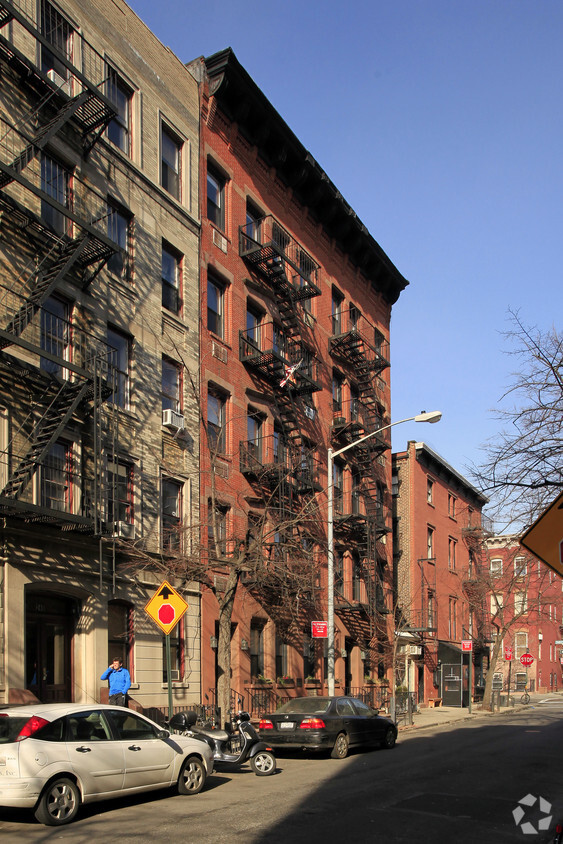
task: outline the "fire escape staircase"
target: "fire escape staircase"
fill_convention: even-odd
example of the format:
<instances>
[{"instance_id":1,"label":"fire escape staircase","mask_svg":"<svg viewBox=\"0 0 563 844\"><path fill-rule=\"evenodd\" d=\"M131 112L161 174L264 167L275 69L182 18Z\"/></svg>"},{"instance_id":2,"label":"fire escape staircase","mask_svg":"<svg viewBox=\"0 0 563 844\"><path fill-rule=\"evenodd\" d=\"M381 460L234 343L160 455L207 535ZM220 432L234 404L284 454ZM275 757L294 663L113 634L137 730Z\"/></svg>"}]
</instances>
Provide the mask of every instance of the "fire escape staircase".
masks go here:
<instances>
[{"instance_id":1,"label":"fire escape staircase","mask_svg":"<svg viewBox=\"0 0 563 844\"><path fill-rule=\"evenodd\" d=\"M57 440L81 403L86 398L92 393L92 386L87 382L79 381L74 383L66 382L60 386L32 433L32 445L25 456L14 470L10 479L2 491L0 495L9 499L18 499L33 476L38 466L42 464L51 447Z\"/></svg>"},{"instance_id":2,"label":"fire escape staircase","mask_svg":"<svg viewBox=\"0 0 563 844\"><path fill-rule=\"evenodd\" d=\"M83 72L73 65L63 53L43 35L37 21L28 16L20 1L0 0L0 54L9 65L16 68L25 82L41 94L47 93L51 104L58 112L54 119L57 123L61 121L57 131L73 117L82 130L83 151L87 156L109 123L117 114L116 106L101 92L107 80L107 65L103 57L83 38L75 31L74 36L80 40L81 49L76 52L82 56ZM64 66L69 75L63 86L58 85L31 60L16 47L7 30L9 24L15 27L21 27L35 38L38 44L57 57L58 64ZM68 81L68 87L78 92L73 98L64 89Z\"/></svg>"}]
</instances>

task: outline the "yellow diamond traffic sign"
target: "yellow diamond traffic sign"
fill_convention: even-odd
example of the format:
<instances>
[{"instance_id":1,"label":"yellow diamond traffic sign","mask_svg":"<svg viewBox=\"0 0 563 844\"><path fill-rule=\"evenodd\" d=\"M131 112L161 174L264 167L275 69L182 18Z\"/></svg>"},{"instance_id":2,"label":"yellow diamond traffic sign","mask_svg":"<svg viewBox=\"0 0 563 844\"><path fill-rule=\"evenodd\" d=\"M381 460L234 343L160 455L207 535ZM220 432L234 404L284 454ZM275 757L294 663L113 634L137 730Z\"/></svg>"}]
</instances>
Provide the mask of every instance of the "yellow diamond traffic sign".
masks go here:
<instances>
[{"instance_id":1,"label":"yellow diamond traffic sign","mask_svg":"<svg viewBox=\"0 0 563 844\"><path fill-rule=\"evenodd\" d=\"M162 630L168 635L184 614L188 608L188 604L180 594L165 580L159 587L155 593L145 606L145 611Z\"/></svg>"}]
</instances>

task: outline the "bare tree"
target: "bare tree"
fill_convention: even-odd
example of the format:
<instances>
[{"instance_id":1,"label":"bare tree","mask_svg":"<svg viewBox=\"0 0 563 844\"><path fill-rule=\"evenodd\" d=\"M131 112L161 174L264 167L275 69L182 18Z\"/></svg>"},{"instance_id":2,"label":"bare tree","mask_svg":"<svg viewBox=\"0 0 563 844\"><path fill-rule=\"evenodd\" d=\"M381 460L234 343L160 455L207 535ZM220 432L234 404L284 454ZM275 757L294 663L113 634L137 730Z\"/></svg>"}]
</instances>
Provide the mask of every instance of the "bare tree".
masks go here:
<instances>
[{"instance_id":1,"label":"bare tree","mask_svg":"<svg viewBox=\"0 0 563 844\"><path fill-rule=\"evenodd\" d=\"M563 338L555 328L545 331L526 326L517 312L510 311L513 328L505 334L513 349L507 353L516 359L517 367L512 375L512 384L501 398L507 406L496 412L502 426L501 433L486 444L486 462L474 472L478 484L494 500L488 513L519 529L531 524L563 487Z\"/></svg>"}]
</instances>

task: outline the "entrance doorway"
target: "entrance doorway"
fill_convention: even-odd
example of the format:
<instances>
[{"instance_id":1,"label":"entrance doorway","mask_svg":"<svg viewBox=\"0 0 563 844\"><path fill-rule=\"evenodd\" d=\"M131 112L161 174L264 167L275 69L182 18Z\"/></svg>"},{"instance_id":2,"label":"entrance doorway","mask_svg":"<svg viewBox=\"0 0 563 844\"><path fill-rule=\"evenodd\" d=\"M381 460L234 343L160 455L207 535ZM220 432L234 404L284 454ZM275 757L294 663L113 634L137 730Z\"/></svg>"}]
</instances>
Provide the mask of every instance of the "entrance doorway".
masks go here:
<instances>
[{"instance_id":1,"label":"entrance doorway","mask_svg":"<svg viewBox=\"0 0 563 844\"><path fill-rule=\"evenodd\" d=\"M444 706L462 706L462 665L458 663L456 664L442 664L442 697Z\"/></svg>"},{"instance_id":2,"label":"entrance doorway","mask_svg":"<svg viewBox=\"0 0 563 844\"><path fill-rule=\"evenodd\" d=\"M62 702L70 702L72 693L71 647L75 623L78 612L78 602L72 599L51 595L29 593L26 597L25 686L43 703Z\"/></svg>"}]
</instances>

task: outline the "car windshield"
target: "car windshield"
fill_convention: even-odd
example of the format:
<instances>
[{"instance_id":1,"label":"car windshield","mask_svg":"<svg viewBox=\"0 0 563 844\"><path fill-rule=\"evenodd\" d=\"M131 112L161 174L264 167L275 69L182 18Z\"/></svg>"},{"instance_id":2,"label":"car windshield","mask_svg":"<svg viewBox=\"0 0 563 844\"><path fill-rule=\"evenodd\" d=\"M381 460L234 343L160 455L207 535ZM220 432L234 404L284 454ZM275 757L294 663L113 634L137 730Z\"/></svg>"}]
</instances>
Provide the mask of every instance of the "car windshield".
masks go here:
<instances>
[{"instance_id":1,"label":"car windshield","mask_svg":"<svg viewBox=\"0 0 563 844\"><path fill-rule=\"evenodd\" d=\"M319 698L314 696L303 698L298 698L283 705L278 709L276 714L290 713L311 715L316 714L323 714L327 712L330 705L330 699Z\"/></svg>"},{"instance_id":2,"label":"car windshield","mask_svg":"<svg viewBox=\"0 0 563 844\"><path fill-rule=\"evenodd\" d=\"M2 744L14 742L24 726L29 721L30 717L29 715L23 716L8 716L4 714L0 714L0 744Z\"/></svg>"}]
</instances>

